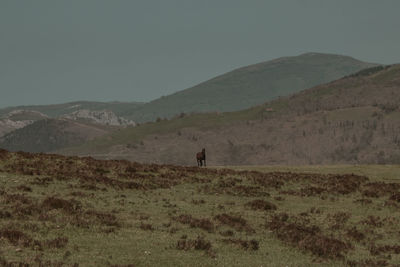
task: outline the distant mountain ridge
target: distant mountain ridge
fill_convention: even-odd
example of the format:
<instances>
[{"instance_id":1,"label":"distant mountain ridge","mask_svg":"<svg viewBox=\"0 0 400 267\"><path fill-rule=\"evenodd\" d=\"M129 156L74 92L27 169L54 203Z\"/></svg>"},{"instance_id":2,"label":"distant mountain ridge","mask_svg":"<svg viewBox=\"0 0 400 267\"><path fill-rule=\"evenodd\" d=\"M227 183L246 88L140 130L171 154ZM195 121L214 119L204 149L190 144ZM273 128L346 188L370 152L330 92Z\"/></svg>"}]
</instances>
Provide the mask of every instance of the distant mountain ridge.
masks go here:
<instances>
[{"instance_id":1,"label":"distant mountain ridge","mask_svg":"<svg viewBox=\"0 0 400 267\"><path fill-rule=\"evenodd\" d=\"M242 109L280 96L292 94L311 84L329 81L337 77L342 77L376 64L365 63L349 57L314 53L309 53L298 56L281 58L241 68L222 75L191 88L145 104L134 102L130 103L112 102L108 103L94 102L75 102L56 105L19 107L20 108L31 108L36 112L41 112L54 120L38 121L4 136L0 142L0 146L13 151L20 149L33 152L45 152L58 150L97 138L115 131L125 134L125 138L131 139L127 145L133 143L140 137L146 138L149 133L161 133L184 127L186 121L191 121L192 126L212 125L216 127L221 127L231 120L242 121L246 119L251 119L259 113L258 108L230 113L220 113L222 111ZM134 126L136 121L149 121L164 117L170 118L174 117L179 118L170 123L162 119L157 119L161 123L150 126L151 130L141 127L137 130L132 129L126 131L119 128L108 128L100 133L92 127L98 128L102 125ZM74 128L66 139L56 136L64 134L66 128ZM218 111L216 117L201 113L211 111ZM113 138L103 141L102 146L113 143ZM13 107L5 110L0 110L0 114L6 112L13 113ZM157 156L159 152L153 151L151 156ZM275 111L275 107L269 108L268 112ZM133 138L128 138L132 130ZM198 113L192 116L186 113ZM20 146L22 141L27 146ZM89 132L84 134L85 128ZM50 141L51 145L45 144Z\"/></svg>"},{"instance_id":2,"label":"distant mountain ridge","mask_svg":"<svg viewBox=\"0 0 400 267\"><path fill-rule=\"evenodd\" d=\"M217 112L237 111L272 100L278 97L292 94L311 87L338 79L366 68L377 66L378 64L363 62L347 56L317 53L307 53L298 56L284 57L239 68L216 77L192 87L152 101L147 103L137 102L102 102L80 101L61 104L47 105L19 106L0 109L0 116L8 113L15 109L38 111L52 118L63 116L81 110L99 111L106 110L114 112L116 116L136 122L154 121L158 118L171 118L182 113Z\"/></svg>"},{"instance_id":3,"label":"distant mountain ridge","mask_svg":"<svg viewBox=\"0 0 400 267\"><path fill-rule=\"evenodd\" d=\"M42 119L44 120L39 120L25 127L13 131L0 138L0 147L13 151L21 151L44 152L56 150L65 147L77 145L90 140L94 138L99 137L111 132L113 129L109 127L97 124L81 123L76 121L65 119Z\"/></svg>"},{"instance_id":4,"label":"distant mountain ridge","mask_svg":"<svg viewBox=\"0 0 400 267\"><path fill-rule=\"evenodd\" d=\"M84 109L94 111L104 110L108 110L114 112L118 116L122 116L122 114L127 112L127 110L131 111L140 106L144 104L140 102L105 102L83 101L78 101L74 102L70 102L61 104L45 105L33 105L10 107L0 109L0 116L4 115L15 110L28 110L41 112L49 117L55 118L64 115L80 110Z\"/></svg>"},{"instance_id":5,"label":"distant mountain ridge","mask_svg":"<svg viewBox=\"0 0 400 267\"><path fill-rule=\"evenodd\" d=\"M15 130L28 126L39 120L48 119L48 118L59 119L65 118L83 123L116 126L134 126L137 124L131 120L119 116L115 113L122 113L128 108L131 110L141 105L141 103L133 102L130 103L114 102L105 103L101 102L91 102L81 101L62 104L52 105L22 106L0 109L0 137ZM53 126L56 124L47 124Z\"/></svg>"},{"instance_id":6,"label":"distant mountain ridge","mask_svg":"<svg viewBox=\"0 0 400 267\"><path fill-rule=\"evenodd\" d=\"M208 163L212 165L317 164L400 164L400 65L376 67L361 71L355 74L284 97L239 112L197 114L141 125L137 127L116 132L83 145L59 151L71 155L87 155L104 159L126 159L141 162L148 162L189 165L195 165L194 152L206 147Z\"/></svg>"},{"instance_id":7,"label":"distant mountain ridge","mask_svg":"<svg viewBox=\"0 0 400 267\"><path fill-rule=\"evenodd\" d=\"M153 121L157 118L170 118L180 113L205 112L223 112L240 110L269 101L278 97L288 95L314 86L332 81L370 67L377 66L377 64L363 62L347 56L317 53L307 53L297 56L280 58L240 68L221 75L182 91L154 100L139 107L132 112L127 112L121 115L138 122Z\"/></svg>"}]
</instances>

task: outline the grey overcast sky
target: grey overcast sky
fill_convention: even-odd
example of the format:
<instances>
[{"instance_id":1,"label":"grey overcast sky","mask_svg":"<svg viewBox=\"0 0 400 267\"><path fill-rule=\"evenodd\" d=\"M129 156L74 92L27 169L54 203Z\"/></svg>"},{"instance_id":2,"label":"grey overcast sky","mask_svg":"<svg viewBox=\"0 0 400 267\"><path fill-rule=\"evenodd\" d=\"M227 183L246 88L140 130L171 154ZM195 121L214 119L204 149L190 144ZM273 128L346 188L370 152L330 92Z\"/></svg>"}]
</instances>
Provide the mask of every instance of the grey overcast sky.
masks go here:
<instances>
[{"instance_id":1,"label":"grey overcast sky","mask_svg":"<svg viewBox=\"0 0 400 267\"><path fill-rule=\"evenodd\" d=\"M400 1L395 0L200 0L49 0L0 0L0 107L28 104L48 104L82 100L105 101L148 101L189 87L213 77L239 67L283 56L297 55L306 52L318 52L348 55L361 60L387 64L400 62Z\"/></svg>"}]
</instances>

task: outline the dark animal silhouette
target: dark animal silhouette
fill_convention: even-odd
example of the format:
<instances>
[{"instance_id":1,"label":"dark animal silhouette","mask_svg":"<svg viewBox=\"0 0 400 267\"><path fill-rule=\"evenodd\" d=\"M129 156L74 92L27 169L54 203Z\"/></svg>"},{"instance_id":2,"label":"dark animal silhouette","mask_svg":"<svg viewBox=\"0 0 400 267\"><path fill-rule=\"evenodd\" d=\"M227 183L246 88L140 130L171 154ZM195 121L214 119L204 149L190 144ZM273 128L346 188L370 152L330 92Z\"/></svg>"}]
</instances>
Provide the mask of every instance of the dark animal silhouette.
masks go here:
<instances>
[{"instance_id":1,"label":"dark animal silhouette","mask_svg":"<svg viewBox=\"0 0 400 267\"><path fill-rule=\"evenodd\" d=\"M202 151L197 153L196 156L197 162L199 167L203 166L203 162L204 160L204 165L206 168L206 157L205 150L203 147Z\"/></svg>"}]
</instances>

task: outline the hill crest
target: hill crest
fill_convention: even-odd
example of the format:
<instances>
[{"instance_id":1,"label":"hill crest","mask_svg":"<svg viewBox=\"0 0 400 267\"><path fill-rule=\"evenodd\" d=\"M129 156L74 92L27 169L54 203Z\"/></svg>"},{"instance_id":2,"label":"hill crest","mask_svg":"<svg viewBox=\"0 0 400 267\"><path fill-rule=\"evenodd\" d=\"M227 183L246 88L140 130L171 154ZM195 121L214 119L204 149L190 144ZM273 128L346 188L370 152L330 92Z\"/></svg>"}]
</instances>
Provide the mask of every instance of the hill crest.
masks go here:
<instances>
[{"instance_id":1,"label":"hill crest","mask_svg":"<svg viewBox=\"0 0 400 267\"><path fill-rule=\"evenodd\" d=\"M362 62L350 57L330 54L314 53L308 53L298 56L284 57L239 68L218 76L192 87L152 101L143 105L130 114L126 113L125 116L139 122L150 121L160 118L170 118L181 113L204 112L223 112L240 110L272 100L278 97L294 93L321 84L332 81L366 68L376 66L376 64Z\"/></svg>"},{"instance_id":2,"label":"hill crest","mask_svg":"<svg viewBox=\"0 0 400 267\"><path fill-rule=\"evenodd\" d=\"M209 165L317 164L400 163L400 107L400 64L388 67L384 67L366 75L359 74L322 85L245 110L237 112L196 114L142 125L138 127L121 131L83 146L64 150L62 153L88 155L106 159L128 159L141 162L167 163L189 165L194 164L193 153L204 147L208 152Z\"/></svg>"}]
</instances>

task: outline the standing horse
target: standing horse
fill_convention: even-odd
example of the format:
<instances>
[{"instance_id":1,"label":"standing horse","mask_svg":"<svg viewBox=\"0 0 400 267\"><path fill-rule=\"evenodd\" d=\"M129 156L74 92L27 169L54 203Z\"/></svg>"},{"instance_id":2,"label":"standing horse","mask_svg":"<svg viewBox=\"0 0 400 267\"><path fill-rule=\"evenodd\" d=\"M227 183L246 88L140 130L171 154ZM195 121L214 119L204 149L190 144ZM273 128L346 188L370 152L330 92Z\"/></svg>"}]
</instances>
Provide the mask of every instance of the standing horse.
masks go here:
<instances>
[{"instance_id":1,"label":"standing horse","mask_svg":"<svg viewBox=\"0 0 400 267\"><path fill-rule=\"evenodd\" d=\"M196 156L197 162L199 167L203 166L203 159L204 161L204 165L206 168L206 157L205 150L203 147L202 151L197 153Z\"/></svg>"}]
</instances>

